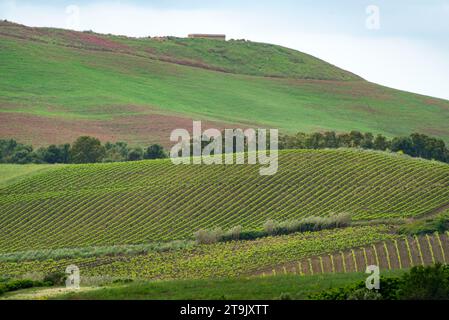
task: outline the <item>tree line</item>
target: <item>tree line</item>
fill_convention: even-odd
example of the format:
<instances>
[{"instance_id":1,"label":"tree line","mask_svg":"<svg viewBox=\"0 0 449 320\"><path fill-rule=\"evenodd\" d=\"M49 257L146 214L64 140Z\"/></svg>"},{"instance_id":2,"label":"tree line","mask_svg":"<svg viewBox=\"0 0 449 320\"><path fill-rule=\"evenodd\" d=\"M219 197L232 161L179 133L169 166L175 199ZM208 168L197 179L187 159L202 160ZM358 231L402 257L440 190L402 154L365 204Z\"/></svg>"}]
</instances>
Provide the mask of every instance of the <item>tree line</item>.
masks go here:
<instances>
[{"instance_id":1,"label":"tree line","mask_svg":"<svg viewBox=\"0 0 449 320\"><path fill-rule=\"evenodd\" d=\"M293 135L281 135L279 138L279 149L313 149L336 148L359 148L386 151L399 152L412 156L449 163L449 152L443 140L428 136L424 134L414 133L406 137L397 137L390 139L380 134L375 136L371 133L362 133L358 131L352 131L349 133L342 133L338 134L332 131L322 133L318 132L308 134L300 132Z\"/></svg>"},{"instance_id":2,"label":"tree line","mask_svg":"<svg viewBox=\"0 0 449 320\"><path fill-rule=\"evenodd\" d=\"M102 144L98 139L87 136L79 137L73 144L52 145L34 150L32 146L19 143L13 139L0 139L0 163L13 163L17 164L42 163L52 164L59 163L67 164L72 163L89 163L112 162L137 161L147 159L161 159L169 157L160 144L153 144L145 148L128 146L127 142L109 142ZM375 136L371 133L362 133L358 131L352 131L348 133L337 133L333 131L308 133L301 132L291 135L279 135L279 149L314 149L337 148L359 148L386 151L399 152L412 156L449 163L449 151L443 140L418 133L414 133L406 137L397 137L390 139L380 134Z\"/></svg>"},{"instance_id":3,"label":"tree line","mask_svg":"<svg viewBox=\"0 0 449 320\"><path fill-rule=\"evenodd\" d=\"M123 142L118 142L114 143L108 142L103 145L98 139L88 136L79 137L73 144L52 145L34 150L32 146L19 143L13 139L4 140L0 140L0 163L28 164L32 163L39 164L67 164L71 163L78 164L90 163L113 162L136 161L147 159L162 159L167 157L163 147L158 144L153 144L144 149L140 147L129 147L127 143Z\"/></svg>"}]
</instances>

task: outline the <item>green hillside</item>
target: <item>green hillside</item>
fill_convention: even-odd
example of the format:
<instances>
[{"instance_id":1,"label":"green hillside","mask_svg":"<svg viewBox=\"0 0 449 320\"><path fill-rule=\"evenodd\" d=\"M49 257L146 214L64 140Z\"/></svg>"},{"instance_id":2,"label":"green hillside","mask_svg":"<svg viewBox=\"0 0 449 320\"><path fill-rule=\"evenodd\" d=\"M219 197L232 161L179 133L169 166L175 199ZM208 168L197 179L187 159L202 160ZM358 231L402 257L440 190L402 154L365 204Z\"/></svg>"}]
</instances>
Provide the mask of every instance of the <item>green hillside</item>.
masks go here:
<instances>
[{"instance_id":1,"label":"green hillside","mask_svg":"<svg viewBox=\"0 0 449 320\"><path fill-rule=\"evenodd\" d=\"M221 278L256 275L263 269L270 269L280 264L295 261L299 261L307 257L336 252L358 246L362 246L393 239L397 236L391 234L390 228L383 226L363 226L340 229L301 233L289 235L263 238L252 241L236 241L206 245L197 245L193 247L176 250L154 251L138 254L85 257L74 257L40 260L31 260L18 262L0 260L0 275L14 277L25 274L35 272L46 274L57 271L63 271L68 265L75 264L81 268L84 276L89 277L102 277L142 279L182 279Z\"/></svg>"},{"instance_id":2,"label":"green hillside","mask_svg":"<svg viewBox=\"0 0 449 320\"><path fill-rule=\"evenodd\" d=\"M392 136L409 134L416 131L440 137L449 143L449 102L387 88L367 82L352 74L305 54L279 46L241 41L224 42L198 39L158 38L144 38L138 39L44 28L33 28L2 22L0 26L0 73L5 76L0 77L0 138L10 137L36 145L70 142L80 135L92 135L104 140L124 140L132 144L160 142L166 145L171 129L190 127L192 118L206 120L214 127L249 126L265 126L279 128L284 131L309 131L323 130L350 131L355 129Z\"/></svg>"},{"instance_id":3,"label":"green hillside","mask_svg":"<svg viewBox=\"0 0 449 320\"><path fill-rule=\"evenodd\" d=\"M234 165L220 166L174 165L168 160L86 165L70 165L24 178L0 189L0 253L35 249L77 247L96 245L129 244L163 240L184 239L200 229L219 226L225 229L240 225L246 230L260 229L267 220L274 219L279 221L308 216L325 216L335 213L351 213L355 220L408 217L431 213L449 203L449 168L446 164L411 158L404 156L370 151L338 149L334 150L322 150L284 151L280 153L278 174L271 176L260 176L258 166L244 166Z\"/></svg>"}]
</instances>

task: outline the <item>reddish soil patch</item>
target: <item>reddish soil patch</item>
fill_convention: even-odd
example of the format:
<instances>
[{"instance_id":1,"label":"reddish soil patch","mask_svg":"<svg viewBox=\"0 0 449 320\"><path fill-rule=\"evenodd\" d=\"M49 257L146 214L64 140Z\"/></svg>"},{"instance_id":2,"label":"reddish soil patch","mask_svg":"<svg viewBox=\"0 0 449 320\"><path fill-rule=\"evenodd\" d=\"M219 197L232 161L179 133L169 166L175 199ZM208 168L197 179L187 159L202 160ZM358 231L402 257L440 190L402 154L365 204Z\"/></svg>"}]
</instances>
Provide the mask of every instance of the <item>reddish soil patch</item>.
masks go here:
<instances>
[{"instance_id":1,"label":"reddish soil patch","mask_svg":"<svg viewBox=\"0 0 449 320\"><path fill-rule=\"evenodd\" d=\"M0 138L13 138L20 142L31 144L36 147L45 145L54 144L70 143L80 136L86 135L96 137L104 142L109 141L113 142L118 141L124 141L131 145L141 145L155 143L159 143L166 147L170 147L174 144L169 140L172 130L180 128L192 131L192 121L200 119L172 115L150 114L127 116L118 116L111 120L93 120L65 119L54 117L43 117L34 115L15 113L0 113ZM203 129L214 128L221 130L228 128L242 127L241 126L211 121L202 121Z\"/></svg>"},{"instance_id":2,"label":"reddish soil patch","mask_svg":"<svg viewBox=\"0 0 449 320\"><path fill-rule=\"evenodd\" d=\"M88 47L94 46L95 47L111 50L130 50L129 46L98 36L94 34L76 32L72 31L69 31L63 35L67 37L70 42L80 43Z\"/></svg>"},{"instance_id":3,"label":"reddish soil patch","mask_svg":"<svg viewBox=\"0 0 449 320\"><path fill-rule=\"evenodd\" d=\"M154 54L154 50L150 49L149 50L145 50L150 54L150 58L165 62L192 67L215 71L227 73L231 73L231 72L223 68L222 68L207 64L201 61L195 60L185 59L181 59L177 58L167 55L156 55Z\"/></svg>"}]
</instances>

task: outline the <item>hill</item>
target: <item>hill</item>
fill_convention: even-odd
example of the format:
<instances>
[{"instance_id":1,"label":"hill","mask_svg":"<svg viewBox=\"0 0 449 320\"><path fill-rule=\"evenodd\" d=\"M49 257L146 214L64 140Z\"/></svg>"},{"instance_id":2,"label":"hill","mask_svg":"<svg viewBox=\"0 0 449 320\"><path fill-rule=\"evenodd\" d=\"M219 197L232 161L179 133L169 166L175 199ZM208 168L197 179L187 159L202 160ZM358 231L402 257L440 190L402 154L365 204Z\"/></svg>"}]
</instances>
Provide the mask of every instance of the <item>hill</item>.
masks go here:
<instances>
[{"instance_id":1,"label":"hill","mask_svg":"<svg viewBox=\"0 0 449 320\"><path fill-rule=\"evenodd\" d=\"M416 131L439 137L449 143L449 102L391 89L367 82L355 75L301 52L273 45L236 40L225 42L201 39L159 38L134 38L46 28L31 28L7 22L0 22L0 70L5 76L0 78L0 138L11 137L37 146L53 143L67 143L82 135L96 136L102 140L124 140L132 144L162 143L166 146L170 131L176 128L191 128L191 119L204 120L209 127L261 126L278 128L286 132L328 130L344 131L357 130L383 134L389 136L406 135Z\"/></svg>"},{"instance_id":2,"label":"hill","mask_svg":"<svg viewBox=\"0 0 449 320\"><path fill-rule=\"evenodd\" d=\"M221 227L227 229L240 225L246 230L260 229L267 220L285 221L290 219L309 216L325 216L335 213L351 213L355 220L413 217L438 211L449 203L449 168L446 164L411 158L394 154L358 150L339 149L335 150L323 150L281 151L278 172L275 176L259 176L259 166L245 166L233 165L221 166L173 165L170 160L84 165L69 165L29 176L0 188L0 252L7 252L37 249L77 247L97 245L132 244L164 240L185 239L201 228Z\"/></svg>"}]
</instances>

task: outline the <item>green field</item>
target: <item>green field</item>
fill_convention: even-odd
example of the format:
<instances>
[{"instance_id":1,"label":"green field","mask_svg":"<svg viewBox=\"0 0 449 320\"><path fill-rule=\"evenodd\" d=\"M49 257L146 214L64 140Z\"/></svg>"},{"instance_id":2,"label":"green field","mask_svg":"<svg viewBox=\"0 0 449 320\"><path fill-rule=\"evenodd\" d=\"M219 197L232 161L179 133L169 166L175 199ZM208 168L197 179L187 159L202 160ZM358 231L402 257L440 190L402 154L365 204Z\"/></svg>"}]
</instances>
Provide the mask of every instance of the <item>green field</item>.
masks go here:
<instances>
[{"instance_id":1,"label":"green field","mask_svg":"<svg viewBox=\"0 0 449 320\"><path fill-rule=\"evenodd\" d=\"M370 264L378 265L384 274L397 274L414 266L449 262L449 235L447 227L449 204L449 166L445 163L414 158L399 153L340 148L316 150L284 150L279 152L279 170L274 176L260 176L260 165L174 165L169 159L116 163L53 165L0 165L0 282L21 279L43 280L45 276L63 273L68 265L77 265L81 271L83 291L66 294L58 288L31 289L1 296L9 298L118 299L278 299L286 295L294 299L305 299L311 293L365 279L364 270ZM167 147L170 131L177 128L191 129L192 120L205 120L205 126L221 129L235 127L273 127L285 132L350 131L380 133L390 137L420 132L449 141L449 101L399 91L368 82L353 74L304 53L274 45L239 40L221 41L167 37L161 38L135 38L47 28L32 28L1 21L0 30L0 139L13 138L36 147L56 143L70 143L80 136L89 135L104 141L126 141L130 147L158 142ZM335 215L351 216L352 222L321 229L316 226L300 231L288 229L296 219L310 218L308 222ZM202 229L227 231L235 227L241 227L239 237L205 244L195 240L194 233ZM270 220L285 224L288 232L268 232L265 225ZM431 230L417 236L414 230Z\"/></svg>"},{"instance_id":2,"label":"green field","mask_svg":"<svg viewBox=\"0 0 449 320\"><path fill-rule=\"evenodd\" d=\"M27 274L36 274L45 275L55 271L63 272L68 265L74 264L80 267L81 272L86 281L95 281L96 278L109 280L114 279L203 279L226 278L261 274L261 270L268 269L271 274L272 268L282 263L299 261L307 257L338 251L396 238L389 227L383 226L365 226L342 229L330 230L264 238L252 241L237 241L207 245L198 245L185 249L176 249L163 252L150 252L143 254L124 254L88 257L89 258L70 258L22 261L18 262L0 262L0 275L11 277L16 277Z\"/></svg>"},{"instance_id":3,"label":"green field","mask_svg":"<svg viewBox=\"0 0 449 320\"><path fill-rule=\"evenodd\" d=\"M38 173L42 173L63 167L63 165L24 165L6 164L2 164L0 167L0 188L14 183L16 181L18 181L27 177L30 177Z\"/></svg>"},{"instance_id":4,"label":"green field","mask_svg":"<svg viewBox=\"0 0 449 320\"><path fill-rule=\"evenodd\" d=\"M157 114L215 121L233 124L274 127L286 131L303 131L330 130L343 131L358 130L384 134L388 136L407 135L415 131L437 136L449 142L449 102L391 89L367 82L351 74L305 54L273 45L234 41L224 42L196 39L139 39L46 29L28 28L3 22L0 26L0 72L6 76L0 78L0 114L3 124L0 128L0 135L39 145L51 143L72 142L78 135L87 134L96 135L103 140L125 140L131 143L142 144L159 139L166 145L171 130L182 124L167 119L162 135L155 127L154 119L144 122L145 116ZM148 130L141 129L146 124Z\"/></svg>"},{"instance_id":5,"label":"green field","mask_svg":"<svg viewBox=\"0 0 449 320\"><path fill-rule=\"evenodd\" d=\"M130 244L190 238L198 229L220 227L227 229L240 225L245 230L260 230L267 220L274 219L281 222L308 216L327 216L331 214L348 213L356 220L367 220L385 218L403 218L429 214L448 203L449 189L449 168L446 164L380 152L345 149L331 150L301 150L280 152L278 173L272 176L259 176L259 165L185 165L175 166L168 160L86 165L70 165L28 177L0 189L0 252L7 252L39 249Z\"/></svg>"},{"instance_id":6,"label":"green field","mask_svg":"<svg viewBox=\"0 0 449 320\"><path fill-rule=\"evenodd\" d=\"M282 297L287 297L291 299L302 300L308 299L310 294L333 288L337 288L363 281L367 278L364 273L346 273L348 274L320 275L302 277L289 275L285 276L249 278L238 278L219 280L195 280L148 282L138 282L126 285L118 285L100 288L96 290L77 293L70 293L56 296L52 299L64 300L66 299L99 300L222 300L278 300ZM384 271L383 276L399 276L405 271Z\"/></svg>"}]
</instances>

